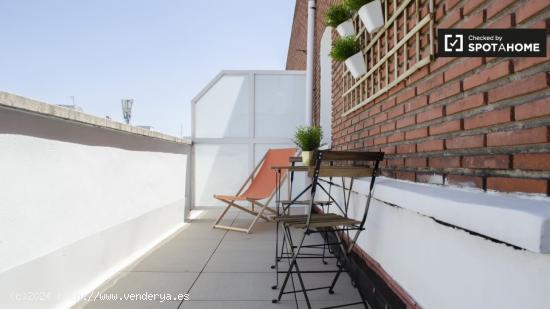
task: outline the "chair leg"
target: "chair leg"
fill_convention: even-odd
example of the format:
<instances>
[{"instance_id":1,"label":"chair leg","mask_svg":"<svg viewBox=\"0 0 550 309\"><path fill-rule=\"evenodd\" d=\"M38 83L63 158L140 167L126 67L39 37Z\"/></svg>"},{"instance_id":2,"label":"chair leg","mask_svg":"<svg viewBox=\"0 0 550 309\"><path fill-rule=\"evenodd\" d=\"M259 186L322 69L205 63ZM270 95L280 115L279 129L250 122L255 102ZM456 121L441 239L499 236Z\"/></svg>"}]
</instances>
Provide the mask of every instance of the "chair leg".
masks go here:
<instances>
[{"instance_id":1,"label":"chair leg","mask_svg":"<svg viewBox=\"0 0 550 309\"><path fill-rule=\"evenodd\" d=\"M272 209L269 207L267 207L267 206L269 202L264 205L264 204L254 201L253 200L252 205L260 206L261 213L268 211L272 213L274 215L278 215L277 211ZM273 221L263 215L261 215L260 218L267 222L270 222ZM259 212L254 211L257 213Z\"/></svg>"},{"instance_id":2,"label":"chair leg","mask_svg":"<svg viewBox=\"0 0 550 309\"><path fill-rule=\"evenodd\" d=\"M329 289L329 293L332 294L334 293L333 289L338 280L339 277L343 270L345 264L349 265L351 253L351 251L353 247L354 246L360 232L361 231L357 231L355 236L353 240L350 241L348 249L346 250L343 244L343 241L338 233L339 232L334 232L336 237L343 255L344 260L339 266L338 271L335 276L333 280Z\"/></svg>"},{"instance_id":3,"label":"chair leg","mask_svg":"<svg viewBox=\"0 0 550 309\"><path fill-rule=\"evenodd\" d=\"M236 204L232 201L223 199L217 199L223 202L228 204L228 205L221 214L216 221L213 226L213 228L217 228L235 231L249 233L252 229L258 219L261 218L267 221L271 221L263 215L263 213L267 208L267 204L265 205L261 204L262 208L260 212L252 211L242 206ZM229 226L220 225L219 223L226 214L230 207L234 207L245 212L255 216L255 217L251 225L247 228L237 228Z\"/></svg>"},{"instance_id":4,"label":"chair leg","mask_svg":"<svg viewBox=\"0 0 550 309\"><path fill-rule=\"evenodd\" d=\"M296 304L296 308L299 308L298 300L296 296L296 286L294 278L294 274L291 274L291 278L292 290ZM283 246L281 249L281 257L283 253L288 254L292 251L292 242L288 242L285 244L283 244ZM286 259L288 264L289 270L291 262L290 259ZM286 238L286 232L283 232L283 234Z\"/></svg>"},{"instance_id":5,"label":"chair leg","mask_svg":"<svg viewBox=\"0 0 550 309\"><path fill-rule=\"evenodd\" d=\"M250 214L254 216L256 216L259 214L256 212L254 212L242 206L238 205L234 203L231 203L232 207L234 207L245 212ZM270 220L266 217L262 215L260 217L265 220L269 221Z\"/></svg>"},{"instance_id":6,"label":"chair leg","mask_svg":"<svg viewBox=\"0 0 550 309\"><path fill-rule=\"evenodd\" d=\"M335 232L340 248L342 251L344 259L344 263L340 263L338 271L335 276L329 288L329 294L333 294L335 285L337 282L343 270L344 264L349 265L351 258L351 251L358 237L360 231L356 231L356 236L351 241L347 250L344 248L342 240L337 231ZM344 305L343 306L358 304L362 303L366 309L370 308L366 300L366 296L362 292L360 288L355 286L355 285L352 281L352 284L357 290L361 298L361 303L355 303ZM337 306L335 307L325 307L325 309L332 308L341 307Z\"/></svg>"},{"instance_id":7,"label":"chair leg","mask_svg":"<svg viewBox=\"0 0 550 309\"><path fill-rule=\"evenodd\" d=\"M277 260L280 261L282 259L283 255L283 251L284 247L286 244L286 234L283 234L283 238L281 248L280 254Z\"/></svg>"},{"instance_id":8,"label":"chair leg","mask_svg":"<svg viewBox=\"0 0 550 309\"><path fill-rule=\"evenodd\" d=\"M226 214L228 210L232 207L231 203L228 203L228 205L226 207L217 219L213 226L214 229L217 224L218 226L218 224L223 218ZM226 201L221 200L224 202Z\"/></svg>"},{"instance_id":9,"label":"chair leg","mask_svg":"<svg viewBox=\"0 0 550 309\"><path fill-rule=\"evenodd\" d=\"M305 296L306 303L308 307L308 309L311 309L311 305L307 294L307 290L303 281L299 268L297 261L296 262L295 266L296 268L296 272L298 276L301 288ZM285 236L288 234L288 240L287 245L286 247L288 252L293 252L294 254L294 244L292 240L291 232L289 227L286 231ZM296 303L297 308L299 308L298 300L296 296L296 287L293 274L291 274L292 287L295 301ZM289 270L290 268L290 260L289 262Z\"/></svg>"},{"instance_id":10,"label":"chair leg","mask_svg":"<svg viewBox=\"0 0 550 309\"><path fill-rule=\"evenodd\" d=\"M275 275L276 277L275 284L270 288L274 289L274 290L278 288L279 280L279 270L278 265L279 259L278 255L279 237L279 222L276 222L276 237L275 246L274 259L274 263L271 267L271 269L275 269Z\"/></svg>"},{"instance_id":11,"label":"chair leg","mask_svg":"<svg viewBox=\"0 0 550 309\"><path fill-rule=\"evenodd\" d=\"M277 233L276 239L275 254L275 264L270 267L275 270L276 278L276 284L272 286L272 289L277 289L279 284L279 264L283 258L284 254L289 253L284 250L287 243L286 237L286 233L283 232L283 236L280 247L280 252L279 249L279 223L277 223L276 233Z\"/></svg>"},{"instance_id":12,"label":"chair leg","mask_svg":"<svg viewBox=\"0 0 550 309\"><path fill-rule=\"evenodd\" d=\"M297 264L297 258L305 239L307 230L305 231L300 241L298 246L294 250L294 245L290 238L289 227L285 227L285 231L287 234L287 238L291 249L293 253L292 259L287 272L284 279L277 299L275 299L271 302L276 303L280 301L284 292L286 286L295 266L296 268L296 272L298 276L304 297L306 301L308 308L311 308L311 306L303 280Z\"/></svg>"},{"instance_id":13,"label":"chair leg","mask_svg":"<svg viewBox=\"0 0 550 309\"><path fill-rule=\"evenodd\" d=\"M333 280L329 288L329 294L333 294L334 292L334 287L338 280L340 275L342 272L344 265L343 263L347 262L345 261L342 262L338 264L338 271L333 279ZM346 251L339 236L337 231L336 230L335 235L336 237L343 255L344 255L344 259L346 259L347 260Z\"/></svg>"},{"instance_id":14,"label":"chair leg","mask_svg":"<svg viewBox=\"0 0 550 309\"><path fill-rule=\"evenodd\" d=\"M325 259L325 255L327 247L329 247L328 236L326 230L324 233L325 235L323 245L322 262L325 265L329 264L328 263Z\"/></svg>"},{"instance_id":15,"label":"chair leg","mask_svg":"<svg viewBox=\"0 0 550 309\"><path fill-rule=\"evenodd\" d=\"M260 210L257 214L255 218L253 220L248 229L247 234L250 233L250 232L256 223L259 218L261 217L266 218L263 216L262 215L265 210L267 206L267 204L265 204ZM253 204L254 206L254 203Z\"/></svg>"}]
</instances>

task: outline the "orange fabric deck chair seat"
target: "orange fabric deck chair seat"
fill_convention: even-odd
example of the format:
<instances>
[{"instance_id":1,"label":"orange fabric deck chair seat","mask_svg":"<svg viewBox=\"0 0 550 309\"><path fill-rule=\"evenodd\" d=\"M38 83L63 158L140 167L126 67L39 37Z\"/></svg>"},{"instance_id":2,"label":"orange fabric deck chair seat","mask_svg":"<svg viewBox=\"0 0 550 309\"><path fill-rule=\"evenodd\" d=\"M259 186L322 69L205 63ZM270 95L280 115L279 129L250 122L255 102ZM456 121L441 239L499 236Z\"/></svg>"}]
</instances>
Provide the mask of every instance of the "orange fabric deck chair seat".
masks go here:
<instances>
[{"instance_id":1,"label":"orange fabric deck chair seat","mask_svg":"<svg viewBox=\"0 0 550 309\"><path fill-rule=\"evenodd\" d=\"M286 173L282 173L279 183L276 183L276 172L270 167L275 166L284 166L289 164L290 157L296 155L298 149L292 148L286 148L282 149L271 149L270 148L240 189L235 195L214 195L215 198L227 204L226 208L222 212L212 227L248 233L250 233L259 218L269 221L263 212L268 211L276 214L276 211L268 207L269 204L275 194L276 190L285 178ZM254 219L248 228L241 228L222 225L219 224L228 211L232 207L241 210L254 216ZM250 202L250 208L248 208L235 202Z\"/></svg>"}]
</instances>

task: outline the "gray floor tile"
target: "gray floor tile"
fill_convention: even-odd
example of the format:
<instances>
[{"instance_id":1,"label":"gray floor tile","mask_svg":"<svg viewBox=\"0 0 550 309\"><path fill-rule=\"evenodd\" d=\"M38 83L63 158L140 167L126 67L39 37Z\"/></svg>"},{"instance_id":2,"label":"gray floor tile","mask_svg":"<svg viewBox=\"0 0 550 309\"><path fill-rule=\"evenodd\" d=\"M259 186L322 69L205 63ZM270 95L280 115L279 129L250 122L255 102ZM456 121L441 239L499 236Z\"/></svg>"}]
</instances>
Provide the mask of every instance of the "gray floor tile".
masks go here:
<instances>
[{"instance_id":1,"label":"gray floor tile","mask_svg":"<svg viewBox=\"0 0 550 309\"><path fill-rule=\"evenodd\" d=\"M251 240L231 240L226 236L220 244L217 250L220 251L240 251L244 249L260 251L273 251L275 242L263 242L265 241L260 242Z\"/></svg>"},{"instance_id":2,"label":"gray floor tile","mask_svg":"<svg viewBox=\"0 0 550 309\"><path fill-rule=\"evenodd\" d=\"M95 302L83 303L74 308L95 309L177 309L180 302L172 301L166 301L162 302L156 301L93 301Z\"/></svg>"},{"instance_id":3,"label":"gray floor tile","mask_svg":"<svg viewBox=\"0 0 550 309\"><path fill-rule=\"evenodd\" d=\"M269 268L273 264L274 256L274 248L272 244L263 242L228 241L224 240L214 254L206 267L205 272L274 272Z\"/></svg>"},{"instance_id":4,"label":"gray floor tile","mask_svg":"<svg viewBox=\"0 0 550 309\"><path fill-rule=\"evenodd\" d=\"M232 226L240 228L249 228L253 221L255 217L244 212L239 214L232 224ZM251 232L253 234L259 234L266 233L271 230L273 225L274 227L274 222L269 222L262 219L258 219Z\"/></svg>"},{"instance_id":5,"label":"gray floor tile","mask_svg":"<svg viewBox=\"0 0 550 309\"><path fill-rule=\"evenodd\" d=\"M272 274L268 273L202 273L190 291L190 300L260 300L269 301L275 296L275 291L270 288L273 278Z\"/></svg>"},{"instance_id":6,"label":"gray floor tile","mask_svg":"<svg viewBox=\"0 0 550 309\"><path fill-rule=\"evenodd\" d=\"M225 235L226 230L216 229L212 227L214 221L207 221L209 222L201 221L192 222L182 228L180 232L173 238L182 239L196 239L200 240L209 239L216 239L218 240ZM228 222L229 225L232 222Z\"/></svg>"},{"instance_id":7,"label":"gray floor tile","mask_svg":"<svg viewBox=\"0 0 550 309\"><path fill-rule=\"evenodd\" d=\"M183 303L180 309L297 309L295 301L284 301L280 303L274 304L270 301L188 301ZM310 305L314 308L319 308L338 305L342 304L342 301L312 301ZM298 301L298 308L307 308L307 305L305 301ZM355 306L344 307L352 309L364 308L364 306L354 305Z\"/></svg>"},{"instance_id":8,"label":"gray floor tile","mask_svg":"<svg viewBox=\"0 0 550 309\"><path fill-rule=\"evenodd\" d=\"M180 293L187 293L198 276L198 273L181 273L159 272L124 272L117 278L110 283L106 293L116 293L120 294L127 293L169 293L173 295Z\"/></svg>"},{"instance_id":9,"label":"gray floor tile","mask_svg":"<svg viewBox=\"0 0 550 309\"><path fill-rule=\"evenodd\" d=\"M190 241L189 243L182 242L180 243L169 243L160 248L146 257L129 270L138 271L191 272L200 272L206 264L207 260L209 259L217 245L217 243L202 243Z\"/></svg>"},{"instance_id":10,"label":"gray floor tile","mask_svg":"<svg viewBox=\"0 0 550 309\"><path fill-rule=\"evenodd\" d=\"M190 248L197 248L206 246L215 248L221 241L225 234L221 233L215 237L213 236L209 237L205 237L190 235L183 235L178 237L174 237L169 244L173 245L179 245Z\"/></svg>"},{"instance_id":11,"label":"gray floor tile","mask_svg":"<svg viewBox=\"0 0 550 309\"><path fill-rule=\"evenodd\" d=\"M274 242L275 240L274 227L269 227L269 232L263 231L262 229L265 224L258 224L252 231L250 234L235 232L227 233L225 240L226 239L232 241L238 241L242 240L249 241L263 241Z\"/></svg>"},{"instance_id":12,"label":"gray floor tile","mask_svg":"<svg viewBox=\"0 0 550 309\"><path fill-rule=\"evenodd\" d=\"M272 305L271 301L279 291L270 289L276 279L274 270L270 269L274 259L275 227L273 223L259 222L251 234L216 229L212 229L212 225L222 209L207 208L177 234L155 250L127 269L129 274L112 281L108 291L123 291L133 290L164 293L186 292L190 288L190 301L183 301L181 308L221 308L225 309L240 308L279 309L296 308L292 294L284 295L282 303ZM328 294L327 290L312 291L308 293L313 308L320 308L359 300L359 293L351 286L349 277L345 273L340 278L333 295ZM91 303L85 308L176 308L179 302L127 302L111 302ZM302 259L298 262L302 270L336 270L336 259L327 259L328 265L323 264L320 259ZM303 275L306 287L310 288L330 285L334 274L309 273ZM243 227L248 225L253 217L233 210L228 215L225 223ZM317 233L306 238L306 244L323 244L322 237ZM292 230L295 243L302 237L303 230ZM304 248L301 253L323 253L320 249ZM300 308L306 308L303 296L300 292L297 296ZM288 260L282 260L279 265L281 271L288 268ZM295 283L297 290L299 284L296 276ZM361 305L348 308L363 308ZM285 274L280 274L281 282ZM290 281L288 287L292 287Z\"/></svg>"},{"instance_id":13,"label":"gray floor tile","mask_svg":"<svg viewBox=\"0 0 550 309\"><path fill-rule=\"evenodd\" d=\"M192 210L190 218L196 218L202 220L213 220L217 219L224 209L224 207L200 207L193 210ZM235 209L231 209L226 213L225 218L230 219L234 219L239 213L239 211Z\"/></svg>"},{"instance_id":14,"label":"gray floor tile","mask_svg":"<svg viewBox=\"0 0 550 309\"><path fill-rule=\"evenodd\" d=\"M275 250L274 243L267 242L226 240L224 239L210 260L204 272L275 272L269 266L274 265L274 258ZM327 265L323 264L321 259L300 259L299 264L301 270L337 270L335 259L327 258ZM283 259L279 264L280 270L284 270L288 269L288 259ZM304 250L305 253L311 252L319 254L323 251L317 250Z\"/></svg>"},{"instance_id":15,"label":"gray floor tile","mask_svg":"<svg viewBox=\"0 0 550 309\"><path fill-rule=\"evenodd\" d=\"M256 225L250 234L233 232L227 234L225 239L230 240L249 240L266 241L275 242L275 232L276 228L275 223L269 222L261 222L256 224ZM303 230L298 230L294 229L290 232L292 236L297 238L303 234ZM243 227L247 225L241 222L240 226L238 224L234 224L234 226ZM282 228L279 228L279 234L282 239L283 233Z\"/></svg>"},{"instance_id":16,"label":"gray floor tile","mask_svg":"<svg viewBox=\"0 0 550 309\"><path fill-rule=\"evenodd\" d=\"M197 279L198 273L177 273L155 272L122 272L114 279L104 285L105 290L97 295L92 293L94 299L80 304L87 309L94 308L177 308L180 301L174 299L180 294L185 294L190 288L193 282ZM145 293L152 294L162 295L164 301L158 295L156 300L152 299L151 300L139 299L133 300L125 299L132 294L136 294L136 297L144 297ZM111 300L101 300L105 297L109 297Z\"/></svg>"},{"instance_id":17,"label":"gray floor tile","mask_svg":"<svg viewBox=\"0 0 550 309\"><path fill-rule=\"evenodd\" d=\"M298 259L298 265L301 271L305 271L318 270L328 271L332 270L336 271L338 268L336 264L336 259L330 258L325 258L326 264L323 263L321 259L317 258L309 259ZM289 266L289 259L284 259L279 262L279 271L286 271ZM284 276L284 274L279 274L280 277Z\"/></svg>"},{"instance_id":18,"label":"gray floor tile","mask_svg":"<svg viewBox=\"0 0 550 309\"><path fill-rule=\"evenodd\" d=\"M278 291L272 290L270 286L273 284L273 275L268 273L202 273L190 292L190 300L232 300L236 301L241 300L270 300L276 297ZM356 289L352 287L348 277L343 275L336 285L334 294L328 294L328 290L320 290L307 292L311 301L328 301L339 300L354 301L359 299L359 295ZM332 274L304 274L303 277L306 288L320 287L329 285L333 276ZM283 300L291 300L292 296L288 294L283 297ZM299 289L297 276L295 282L296 289ZM300 292L297 299L303 299L303 295ZM291 281L289 281L288 288L292 288Z\"/></svg>"},{"instance_id":19,"label":"gray floor tile","mask_svg":"<svg viewBox=\"0 0 550 309\"><path fill-rule=\"evenodd\" d=\"M339 279L334 289L334 294L329 294L327 289L312 291L307 293L311 301L345 301L350 302L359 301L360 297L358 292L351 284L349 277L344 273ZM303 277L305 282L306 288L310 288L328 286L332 281L335 275L331 273L329 274L304 274ZM294 279L297 286L298 284L298 280ZM300 299L303 297L301 294Z\"/></svg>"}]
</instances>

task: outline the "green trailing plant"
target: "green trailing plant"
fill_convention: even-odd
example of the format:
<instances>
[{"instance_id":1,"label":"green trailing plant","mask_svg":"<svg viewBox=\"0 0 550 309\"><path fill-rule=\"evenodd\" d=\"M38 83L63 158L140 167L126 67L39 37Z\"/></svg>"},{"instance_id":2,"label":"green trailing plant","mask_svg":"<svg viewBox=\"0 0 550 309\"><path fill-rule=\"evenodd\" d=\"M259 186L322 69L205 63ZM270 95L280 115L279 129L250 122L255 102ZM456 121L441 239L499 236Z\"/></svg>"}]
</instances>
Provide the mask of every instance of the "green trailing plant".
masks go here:
<instances>
[{"instance_id":1,"label":"green trailing plant","mask_svg":"<svg viewBox=\"0 0 550 309\"><path fill-rule=\"evenodd\" d=\"M348 8L348 7L342 4L337 4L335 5L331 5L327 10L325 14L325 21L326 25L332 27L336 27L342 23L346 21L352 17L352 13Z\"/></svg>"},{"instance_id":2,"label":"green trailing plant","mask_svg":"<svg viewBox=\"0 0 550 309\"><path fill-rule=\"evenodd\" d=\"M348 36L342 37L336 39L333 44L330 54L331 58L337 61L343 62L350 57L357 53L361 51L360 45L358 39L353 36Z\"/></svg>"},{"instance_id":3,"label":"green trailing plant","mask_svg":"<svg viewBox=\"0 0 550 309\"><path fill-rule=\"evenodd\" d=\"M323 135L321 127L315 126L310 127L306 126L299 126L295 134L294 143L303 151L312 151L316 149L320 146L321 140Z\"/></svg>"},{"instance_id":4,"label":"green trailing plant","mask_svg":"<svg viewBox=\"0 0 550 309\"><path fill-rule=\"evenodd\" d=\"M345 0L344 2L344 6L348 8L352 13L356 12L363 6L368 3L374 1L372 0Z\"/></svg>"}]
</instances>

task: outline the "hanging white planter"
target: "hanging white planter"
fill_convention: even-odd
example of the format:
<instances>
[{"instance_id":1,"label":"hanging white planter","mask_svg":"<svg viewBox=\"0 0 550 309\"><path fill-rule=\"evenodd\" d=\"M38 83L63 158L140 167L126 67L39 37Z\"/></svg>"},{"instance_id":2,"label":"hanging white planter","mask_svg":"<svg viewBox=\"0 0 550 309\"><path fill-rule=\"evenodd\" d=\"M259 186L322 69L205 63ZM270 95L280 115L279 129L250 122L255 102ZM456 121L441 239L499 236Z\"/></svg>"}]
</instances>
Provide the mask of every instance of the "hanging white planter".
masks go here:
<instances>
[{"instance_id":1,"label":"hanging white planter","mask_svg":"<svg viewBox=\"0 0 550 309\"><path fill-rule=\"evenodd\" d=\"M356 35L356 32L353 23L351 19L349 19L342 23L337 26L336 29L340 36L343 37L352 35Z\"/></svg>"},{"instance_id":2,"label":"hanging white planter","mask_svg":"<svg viewBox=\"0 0 550 309\"><path fill-rule=\"evenodd\" d=\"M354 78L358 78L363 75L366 74L366 66L363 55L362 51L361 51L346 59L344 63Z\"/></svg>"},{"instance_id":3,"label":"hanging white planter","mask_svg":"<svg viewBox=\"0 0 550 309\"><path fill-rule=\"evenodd\" d=\"M376 31L384 25L384 19L382 11L382 6L380 0L374 0L364 5L359 9L358 14L365 27L369 33Z\"/></svg>"}]
</instances>

